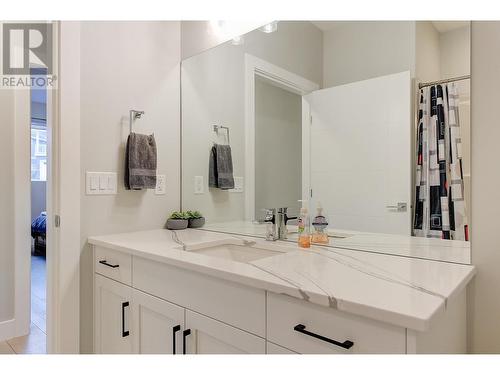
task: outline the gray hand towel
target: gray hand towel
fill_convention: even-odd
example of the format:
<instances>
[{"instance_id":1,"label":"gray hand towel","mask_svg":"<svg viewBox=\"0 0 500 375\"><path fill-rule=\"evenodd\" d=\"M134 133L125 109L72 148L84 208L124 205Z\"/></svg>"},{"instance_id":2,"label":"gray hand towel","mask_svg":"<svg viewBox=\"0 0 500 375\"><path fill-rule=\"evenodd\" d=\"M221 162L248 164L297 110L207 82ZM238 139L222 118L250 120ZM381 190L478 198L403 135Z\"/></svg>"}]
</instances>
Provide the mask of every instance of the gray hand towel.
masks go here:
<instances>
[{"instance_id":1,"label":"gray hand towel","mask_svg":"<svg viewBox=\"0 0 500 375\"><path fill-rule=\"evenodd\" d=\"M145 135L133 133L130 134L127 141L125 161L126 162L125 171L125 186L127 190L155 189L156 185L157 151L154 135Z\"/></svg>"},{"instance_id":2,"label":"gray hand towel","mask_svg":"<svg viewBox=\"0 0 500 375\"><path fill-rule=\"evenodd\" d=\"M209 169L209 186L219 188L223 190L233 189L234 187L233 169L231 149L230 145L219 145L217 144L212 147L210 154Z\"/></svg>"},{"instance_id":3,"label":"gray hand towel","mask_svg":"<svg viewBox=\"0 0 500 375\"><path fill-rule=\"evenodd\" d=\"M210 151L209 162L209 187L216 188L218 188L217 177L217 154L216 147L214 144Z\"/></svg>"}]
</instances>

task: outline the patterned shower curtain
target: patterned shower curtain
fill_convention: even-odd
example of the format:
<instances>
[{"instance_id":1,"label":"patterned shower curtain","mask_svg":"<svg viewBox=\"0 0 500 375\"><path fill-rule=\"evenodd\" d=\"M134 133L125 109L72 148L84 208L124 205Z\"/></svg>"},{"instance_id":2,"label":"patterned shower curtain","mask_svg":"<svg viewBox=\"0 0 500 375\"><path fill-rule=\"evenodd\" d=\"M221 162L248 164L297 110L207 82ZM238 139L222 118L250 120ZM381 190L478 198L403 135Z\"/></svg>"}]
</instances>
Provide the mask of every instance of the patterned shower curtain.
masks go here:
<instances>
[{"instance_id":1,"label":"patterned shower curtain","mask_svg":"<svg viewBox=\"0 0 500 375\"><path fill-rule=\"evenodd\" d=\"M420 90L417 135L417 153L414 228L414 236L462 240L468 241L469 237L466 213L462 164L462 157L457 88L453 82L424 88Z\"/></svg>"}]
</instances>

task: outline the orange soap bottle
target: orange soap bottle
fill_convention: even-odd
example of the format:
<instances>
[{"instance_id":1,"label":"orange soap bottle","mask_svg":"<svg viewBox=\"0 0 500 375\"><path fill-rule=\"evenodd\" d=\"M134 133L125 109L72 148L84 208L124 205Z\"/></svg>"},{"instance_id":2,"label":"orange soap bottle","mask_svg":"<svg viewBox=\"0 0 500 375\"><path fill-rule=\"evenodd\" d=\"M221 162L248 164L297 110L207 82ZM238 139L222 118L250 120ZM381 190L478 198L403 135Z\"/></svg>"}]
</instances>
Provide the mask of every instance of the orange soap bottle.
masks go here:
<instances>
[{"instance_id":1,"label":"orange soap bottle","mask_svg":"<svg viewBox=\"0 0 500 375\"><path fill-rule=\"evenodd\" d=\"M298 243L299 247L304 248L310 248L311 244L310 221L309 217L308 208L303 204L308 201L301 200L302 204L303 203L298 220Z\"/></svg>"}]
</instances>

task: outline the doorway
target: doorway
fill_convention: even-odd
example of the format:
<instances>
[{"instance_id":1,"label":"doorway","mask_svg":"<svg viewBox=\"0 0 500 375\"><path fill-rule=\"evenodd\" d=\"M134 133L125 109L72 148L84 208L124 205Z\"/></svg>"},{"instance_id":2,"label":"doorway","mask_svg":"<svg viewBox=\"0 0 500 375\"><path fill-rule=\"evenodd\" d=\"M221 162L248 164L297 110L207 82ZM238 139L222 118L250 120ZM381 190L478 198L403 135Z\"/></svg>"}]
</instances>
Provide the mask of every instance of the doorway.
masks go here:
<instances>
[{"instance_id":1,"label":"doorway","mask_svg":"<svg viewBox=\"0 0 500 375\"><path fill-rule=\"evenodd\" d=\"M309 126L310 110L308 102L303 99L304 95L319 89L318 84L296 74L249 54L245 54L245 70L244 74L245 84L245 189L245 220L252 221L259 219L260 208L255 205L268 205L259 198L256 190L257 173L261 172L264 161L257 157L256 139L258 135L259 120L255 117L263 114L256 112L256 103L258 92L274 91L287 102L293 102L300 99L301 108L296 107L297 102L291 106L296 108L296 114L301 116L301 134L296 136L296 141L301 143L300 147L295 145L298 155L296 162L300 159L301 171L299 176L294 172L295 179L294 183L302 185L292 197L299 195L297 199L309 199L309 185L310 133ZM296 199L289 197L283 206L293 206L291 201ZM267 135L261 133L261 139ZM286 108L281 113L288 112ZM260 181L266 180L264 176ZM259 109L264 109L261 104Z\"/></svg>"},{"instance_id":2,"label":"doorway","mask_svg":"<svg viewBox=\"0 0 500 375\"><path fill-rule=\"evenodd\" d=\"M32 238L31 257L31 335L35 333L46 340L46 292L47 288L46 269L47 217L47 170L48 158L47 105L47 87L32 87L30 94L31 143L31 234ZM31 76L47 75L46 68L31 68Z\"/></svg>"},{"instance_id":3,"label":"doorway","mask_svg":"<svg viewBox=\"0 0 500 375\"><path fill-rule=\"evenodd\" d=\"M299 206L299 201L302 197L302 97L298 94L286 90L271 83L263 77L255 76L255 208L255 220L264 221L264 208L286 207L290 216L298 216Z\"/></svg>"}]
</instances>

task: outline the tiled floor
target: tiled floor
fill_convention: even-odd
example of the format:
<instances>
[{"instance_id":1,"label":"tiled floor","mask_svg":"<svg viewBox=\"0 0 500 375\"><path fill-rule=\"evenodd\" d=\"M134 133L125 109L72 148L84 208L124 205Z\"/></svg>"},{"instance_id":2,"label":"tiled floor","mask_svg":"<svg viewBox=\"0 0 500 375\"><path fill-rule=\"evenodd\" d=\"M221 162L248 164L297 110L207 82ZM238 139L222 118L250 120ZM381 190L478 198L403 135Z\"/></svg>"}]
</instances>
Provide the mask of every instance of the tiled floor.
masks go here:
<instances>
[{"instance_id":1,"label":"tiled floor","mask_svg":"<svg viewBox=\"0 0 500 375\"><path fill-rule=\"evenodd\" d=\"M46 258L42 256L32 256L31 264L32 268L31 275L31 322L36 326L45 334L46 332Z\"/></svg>"},{"instance_id":2,"label":"tiled floor","mask_svg":"<svg viewBox=\"0 0 500 375\"><path fill-rule=\"evenodd\" d=\"M0 354L46 354L46 264L45 257L37 256L32 256L31 263L32 268L31 279L31 322L30 333L25 336L14 338L8 341L0 342Z\"/></svg>"}]
</instances>

